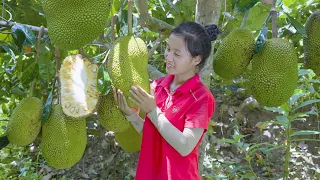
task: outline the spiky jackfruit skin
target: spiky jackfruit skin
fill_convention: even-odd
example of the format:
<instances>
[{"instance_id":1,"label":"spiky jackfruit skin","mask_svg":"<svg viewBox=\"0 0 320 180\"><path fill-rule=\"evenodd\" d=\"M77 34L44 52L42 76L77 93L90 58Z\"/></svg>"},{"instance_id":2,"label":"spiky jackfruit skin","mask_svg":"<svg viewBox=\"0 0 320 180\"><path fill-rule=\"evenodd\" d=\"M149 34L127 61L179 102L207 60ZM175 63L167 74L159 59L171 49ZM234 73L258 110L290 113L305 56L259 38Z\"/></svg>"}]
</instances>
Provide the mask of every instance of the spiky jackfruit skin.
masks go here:
<instances>
[{"instance_id":1,"label":"spiky jackfruit skin","mask_svg":"<svg viewBox=\"0 0 320 180\"><path fill-rule=\"evenodd\" d=\"M136 152L140 150L142 141L142 137L131 124L130 127L126 130L122 132L116 132L115 135L116 142L117 142L119 146L127 152Z\"/></svg>"},{"instance_id":2,"label":"spiky jackfruit skin","mask_svg":"<svg viewBox=\"0 0 320 180\"><path fill-rule=\"evenodd\" d=\"M111 90L108 94L102 97L98 107L97 112L98 120L103 127L111 131L116 132L122 132L129 128L130 124L120 109L118 109L115 101L113 96L113 92Z\"/></svg>"},{"instance_id":3,"label":"spiky jackfruit skin","mask_svg":"<svg viewBox=\"0 0 320 180\"><path fill-rule=\"evenodd\" d=\"M98 70L98 66L92 63L86 58L82 57L79 53L75 55L70 55L65 58L61 66L59 76L61 84L60 91L62 109L67 116L77 118L87 117L88 116L95 112L99 99L100 93L97 87Z\"/></svg>"},{"instance_id":4,"label":"spiky jackfruit skin","mask_svg":"<svg viewBox=\"0 0 320 180\"><path fill-rule=\"evenodd\" d=\"M293 94L295 87L296 89L298 78L298 57L292 44L284 39L275 38L273 39L268 39L265 44L261 51L253 56L252 63L252 70L249 78L251 91L254 98L260 103L266 106L273 107L279 106L286 102Z\"/></svg>"},{"instance_id":5,"label":"spiky jackfruit skin","mask_svg":"<svg viewBox=\"0 0 320 180\"><path fill-rule=\"evenodd\" d=\"M9 141L13 144L20 146L25 146L32 143L37 137L41 129L41 122L43 107L43 103L39 98L35 97L28 97L23 99L22 99L19 104L14 110L8 122L7 127L7 136Z\"/></svg>"},{"instance_id":6,"label":"spiky jackfruit skin","mask_svg":"<svg viewBox=\"0 0 320 180\"><path fill-rule=\"evenodd\" d=\"M237 28L231 32L225 37L214 55L213 64L213 68L215 73L222 77L226 79L231 79L240 76L246 69L250 62L254 52L255 42L254 36L250 29L246 28Z\"/></svg>"},{"instance_id":7,"label":"spiky jackfruit skin","mask_svg":"<svg viewBox=\"0 0 320 180\"><path fill-rule=\"evenodd\" d=\"M308 18L305 24L305 26L307 37L303 37L304 51L304 55L305 67L309 69L311 69L318 75L320 75L320 24L320 10L313 12Z\"/></svg>"},{"instance_id":8,"label":"spiky jackfruit skin","mask_svg":"<svg viewBox=\"0 0 320 180\"><path fill-rule=\"evenodd\" d=\"M98 38L103 31L107 21L112 4L113 0L95 0L91 1L75 0L42 0L41 3L46 19L48 28L48 33L50 38L55 45L61 49L67 50L71 50L78 49L87 44Z\"/></svg>"},{"instance_id":9,"label":"spiky jackfruit skin","mask_svg":"<svg viewBox=\"0 0 320 180\"><path fill-rule=\"evenodd\" d=\"M132 95L129 92L132 86L138 85L143 88L146 92L150 93L149 75L147 70L148 66L148 52L147 47L145 43L142 39L132 36L122 36L115 41L108 58L107 67L111 79L115 87L123 92L127 100L128 105L134 108L138 107L127 98Z\"/></svg>"},{"instance_id":10,"label":"spiky jackfruit skin","mask_svg":"<svg viewBox=\"0 0 320 180\"><path fill-rule=\"evenodd\" d=\"M63 113L61 106L55 105L50 113L48 120L43 124L42 129L42 137L40 145L41 151L46 161L50 166L58 169L62 169L69 168L73 166L82 158L87 142L86 119L78 119L77 121L71 120Z\"/></svg>"}]
</instances>

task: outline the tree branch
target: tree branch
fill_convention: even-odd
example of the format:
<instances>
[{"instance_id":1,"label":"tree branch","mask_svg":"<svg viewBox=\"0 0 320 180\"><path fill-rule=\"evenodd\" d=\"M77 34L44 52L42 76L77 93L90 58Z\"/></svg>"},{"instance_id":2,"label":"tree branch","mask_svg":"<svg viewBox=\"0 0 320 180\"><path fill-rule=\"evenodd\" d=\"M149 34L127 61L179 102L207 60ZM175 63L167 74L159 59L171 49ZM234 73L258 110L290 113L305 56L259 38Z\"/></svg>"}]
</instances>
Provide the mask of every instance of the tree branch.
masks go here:
<instances>
[{"instance_id":1,"label":"tree branch","mask_svg":"<svg viewBox=\"0 0 320 180\"><path fill-rule=\"evenodd\" d=\"M151 80L157 79L157 78L165 76L167 74L164 74L161 72L155 67L149 64L148 65L148 70L149 76Z\"/></svg>"},{"instance_id":2,"label":"tree branch","mask_svg":"<svg viewBox=\"0 0 320 180\"><path fill-rule=\"evenodd\" d=\"M18 23L7 21L9 22L2 20L0 20L0 27L11 27L16 24L28 26L27 27L34 31L40 31L40 27L29 25ZM48 29L46 28L44 28L43 33L46 34L48 33Z\"/></svg>"}]
</instances>

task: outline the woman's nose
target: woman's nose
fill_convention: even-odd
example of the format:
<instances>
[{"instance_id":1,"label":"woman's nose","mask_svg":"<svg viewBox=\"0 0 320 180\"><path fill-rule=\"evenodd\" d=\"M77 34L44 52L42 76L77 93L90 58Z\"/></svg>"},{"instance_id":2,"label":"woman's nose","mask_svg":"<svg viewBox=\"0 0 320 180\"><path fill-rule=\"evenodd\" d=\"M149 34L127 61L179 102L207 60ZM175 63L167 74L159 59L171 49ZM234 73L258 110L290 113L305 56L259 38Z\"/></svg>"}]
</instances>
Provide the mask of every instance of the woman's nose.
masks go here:
<instances>
[{"instance_id":1,"label":"woman's nose","mask_svg":"<svg viewBox=\"0 0 320 180\"><path fill-rule=\"evenodd\" d=\"M166 52L165 55L166 62L167 61L172 61L172 59L173 61L172 56L170 52Z\"/></svg>"}]
</instances>

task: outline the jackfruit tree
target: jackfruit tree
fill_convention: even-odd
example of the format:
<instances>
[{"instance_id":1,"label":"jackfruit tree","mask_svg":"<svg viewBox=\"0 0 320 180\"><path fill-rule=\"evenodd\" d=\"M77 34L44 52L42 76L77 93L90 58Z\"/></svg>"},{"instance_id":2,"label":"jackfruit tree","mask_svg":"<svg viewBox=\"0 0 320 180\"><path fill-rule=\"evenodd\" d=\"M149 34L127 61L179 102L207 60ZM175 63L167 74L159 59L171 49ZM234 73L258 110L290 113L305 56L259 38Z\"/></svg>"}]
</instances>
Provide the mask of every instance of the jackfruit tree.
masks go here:
<instances>
[{"instance_id":1,"label":"jackfruit tree","mask_svg":"<svg viewBox=\"0 0 320 180\"><path fill-rule=\"evenodd\" d=\"M14 110L7 125L7 136L10 142L13 144L21 146L25 146L32 143L37 137L40 132L41 128L41 120L43 108L43 104L41 100L39 98L35 97L29 97L22 99L19 104Z\"/></svg>"},{"instance_id":2,"label":"jackfruit tree","mask_svg":"<svg viewBox=\"0 0 320 180\"><path fill-rule=\"evenodd\" d=\"M96 0L90 1L74 0L70 1L60 0L41 0L41 4L44 12L47 23L49 36L53 43L54 44L61 49L69 50L78 49L91 42L97 38L104 30L106 26L109 14L112 4L113 0Z\"/></svg>"},{"instance_id":3,"label":"jackfruit tree","mask_svg":"<svg viewBox=\"0 0 320 180\"><path fill-rule=\"evenodd\" d=\"M215 73L222 77L226 79L231 79L240 76L246 69L250 62L254 52L255 44L255 40L253 34L250 29L243 27L235 29L225 37L222 41L213 57L213 69Z\"/></svg>"},{"instance_id":4,"label":"jackfruit tree","mask_svg":"<svg viewBox=\"0 0 320 180\"><path fill-rule=\"evenodd\" d=\"M305 67L309 69L311 69L318 75L320 75L320 50L319 52L320 46L320 10L316 10L318 11L313 12L308 18L305 24L305 28L307 36L303 38L304 49L304 53Z\"/></svg>"}]
</instances>

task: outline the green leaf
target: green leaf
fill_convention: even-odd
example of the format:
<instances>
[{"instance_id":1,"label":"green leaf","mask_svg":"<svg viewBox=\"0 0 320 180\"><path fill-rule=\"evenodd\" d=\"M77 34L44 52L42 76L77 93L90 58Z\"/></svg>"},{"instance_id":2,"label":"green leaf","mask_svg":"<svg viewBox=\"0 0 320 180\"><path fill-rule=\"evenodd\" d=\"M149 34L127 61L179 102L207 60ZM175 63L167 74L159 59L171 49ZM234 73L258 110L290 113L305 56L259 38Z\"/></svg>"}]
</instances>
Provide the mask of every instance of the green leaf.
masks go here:
<instances>
[{"instance_id":1,"label":"green leaf","mask_svg":"<svg viewBox=\"0 0 320 180\"><path fill-rule=\"evenodd\" d=\"M299 94L295 94L291 97L290 98L290 102L289 100L290 105L292 105L297 102L297 100L301 97L305 95L305 93L297 93Z\"/></svg>"},{"instance_id":2,"label":"green leaf","mask_svg":"<svg viewBox=\"0 0 320 180\"><path fill-rule=\"evenodd\" d=\"M34 62L28 66L24 72L23 70L22 76L20 78L21 83L24 85L26 85L30 83L38 76L39 72L39 66L38 62Z\"/></svg>"},{"instance_id":3,"label":"green leaf","mask_svg":"<svg viewBox=\"0 0 320 180\"><path fill-rule=\"evenodd\" d=\"M293 111L294 111L305 106L318 102L320 102L320 99L317 99L313 100L309 100L302 103L297 106Z\"/></svg>"},{"instance_id":4,"label":"green leaf","mask_svg":"<svg viewBox=\"0 0 320 180\"><path fill-rule=\"evenodd\" d=\"M307 37L306 31L304 26L299 22L292 17L287 13L284 14L286 14L288 18L291 23L291 24L303 37Z\"/></svg>"},{"instance_id":5,"label":"green leaf","mask_svg":"<svg viewBox=\"0 0 320 180\"><path fill-rule=\"evenodd\" d=\"M54 78L56 70L55 69L55 61L52 60L52 54L47 44L41 44L40 51L41 52L39 58L39 73L40 77L46 81L49 84L53 77Z\"/></svg>"},{"instance_id":6,"label":"green leaf","mask_svg":"<svg viewBox=\"0 0 320 180\"><path fill-rule=\"evenodd\" d=\"M237 7L238 12L244 12L248 10L254 6L258 1L259 3L259 0L238 0L236 5Z\"/></svg>"},{"instance_id":7,"label":"green leaf","mask_svg":"<svg viewBox=\"0 0 320 180\"><path fill-rule=\"evenodd\" d=\"M8 53L12 58L13 59L15 60L16 59L15 54L12 49L11 49L9 44L5 42L1 42L0 45L4 51Z\"/></svg>"},{"instance_id":8,"label":"green leaf","mask_svg":"<svg viewBox=\"0 0 320 180\"><path fill-rule=\"evenodd\" d=\"M281 114L285 114L286 113L284 109L280 108L268 107L264 107L264 109L270 111L277 112Z\"/></svg>"},{"instance_id":9,"label":"green leaf","mask_svg":"<svg viewBox=\"0 0 320 180\"><path fill-rule=\"evenodd\" d=\"M15 39L19 39L19 44L21 43L21 46L25 45L32 46L36 44L36 36L34 35L32 30L25 25L21 24L16 24L11 28L13 36ZM22 42L20 42L21 40Z\"/></svg>"},{"instance_id":10,"label":"green leaf","mask_svg":"<svg viewBox=\"0 0 320 180\"><path fill-rule=\"evenodd\" d=\"M7 146L10 142L9 141L6 135L2 136L0 138L0 150Z\"/></svg>"},{"instance_id":11,"label":"green leaf","mask_svg":"<svg viewBox=\"0 0 320 180\"><path fill-rule=\"evenodd\" d=\"M313 135L320 134L320 131L311 131L305 130L303 131L297 131L291 134L291 136L304 135Z\"/></svg>"},{"instance_id":12,"label":"green leaf","mask_svg":"<svg viewBox=\"0 0 320 180\"><path fill-rule=\"evenodd\" d=\"M260 51L263 47L267 39L267 34L268 30L266 26L264 26L261 30L256 42L255 51L255 53L261 52Z\"/></svg>"},{"instance_id":13,"label":"green leaf","mask_svg":"<svg viewBox=\"0 0 320 180\"><path fill-rule=\"evenodd\" d=\"M108 94L111 89L111 83L112 83L111 79L107 70L104 66L103 64L99 66L97 82L99 91L104 95Z\"/></svg>"},{"instance_id":14,"label":"green leaf","mask_svg":"<svg viewBox=\"0 0 320 180\"><path fill-rule=\"evenodd\" d=\"M49 95L46 101L45 106L43 110L43 116L42 114L41 124L44 124L48 119L51 111L52 99L53 99L52 92L54 90L52 90Z\"/></svg>"}]
</instances>

